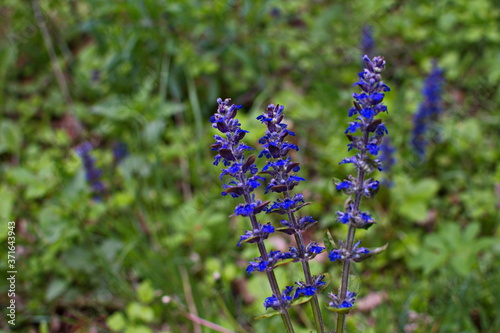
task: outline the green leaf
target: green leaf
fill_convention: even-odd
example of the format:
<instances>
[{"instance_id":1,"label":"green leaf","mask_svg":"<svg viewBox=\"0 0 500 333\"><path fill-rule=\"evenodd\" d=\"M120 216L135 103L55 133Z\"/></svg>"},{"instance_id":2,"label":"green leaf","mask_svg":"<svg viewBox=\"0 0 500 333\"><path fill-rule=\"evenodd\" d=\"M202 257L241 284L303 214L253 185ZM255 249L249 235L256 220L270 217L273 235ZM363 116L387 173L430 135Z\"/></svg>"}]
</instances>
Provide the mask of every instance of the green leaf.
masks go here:
<instances>
[{"instance_id":1,"label":"green leaf","mask_svg":"<svg viewBox=\"0 0 500 333\"><path fill-rule=\"evenodd\" d=\"M314 297L312 296L302 296L295 299L291 302L291 306L294 306L305 303L309 301Z\"/></svg>"},{"instance_id":2,"label":"green leaf","mask_svg":"<svg viewBox=\"0 0 500 333\"><path fill-rule=\"evenodd\" d=\"M49 303L61 295L65 292L68 286L68 282L65 280L60 279L56 279L50 283L46 293L45 298Z\"/></svg>"},{"instance_id":3,"label":"green leaf","mask_svg":"<svg viewBox=\"0 0 500 333\"><path fill-rule=\"evenodd\" d=\"M9 180L19 185L28 185L32 182L36 182L36 175L34 174L29 170L25 168L19 167L20 168L16 168L9 170L8 176Z\"/></svg>"},{"instance_id":4,"label":"green leaf","mask_svg":"<svg viewBox=\"0 0 500 333\"><path fill-rule=\"evenodd\" d=\"M148 144L153 145L157 143L160 140L163 133L166 125L165 121L161 120L156 120L147 124L144 128L143 132L143 136L145 140Z\"/></svg>"},{"instance_id":5,"label":"green leaf","mask_svg":"<svg viewBox=\"0 0 500 333\"><path fill-rule=\"evenodd\" d=\"M0 125L0 152L6 152L17 153L21 145L22 139L22 134L18 124L8 120L4 119Z\"/></svg>"},{"instance_id":6,"label":"green leaf","mask_svg":"<svg viewBox=\"0 0 500 333\"><path fill-rule=\"evenodd\" d=\"M434 196L439 188L439 184L436 180L432 179L424 179L420 181L413 184L411 191L409 196L411 200L419 200L426 201Z\"/></svg>"},{"instance_id":7,"label":"green leaf","mask_svg":"<svg viewBox=\"0 0 500 333\"><path fill-rule=\"evenodd\" d=\"M273 312L269 312L257 317L255 317L255 319L259 319L268 318L278 315L282 314L281 313L280 311L271 311Z\"/></svg>"},{"instance_id":8,"label":"green leaf","mask_svg":"<svg viewBox=\"0 0 500 333\"><path fill-rule=\"evenodd\" d=\"M276 267L281 266L289 263L293 261L295 259L291 258L290 258L283 260L279 262L274 266Z\"/></svg>"},{"instance_id":9,"label":"green leaf","mask_svg":"<svg viewBox=\"0 0 500 333\"><path fill-rule=\"evenodd\" d=\"M45 205L40 212L38 217L39 219L40 231L41 231L40 235L45 242L52 243L56 242L67 228L70 227L67 222L64 221L60 215L62 213L58 207L50 205Z\"/></svg>"},{"instance_id":10,"label":"green leaf","mask_svg":"<svg viewBox=\"0 0 500 333\"><path fill-rule=\"evenodd\" d=\"M91 253L86 248L81 246L77 246L70 249L64 252L61 256L61 262L68 268L74 270L78 272L92 273L97 269L96 262L94 258Z\"/></svg>"},{"instance_id":11,"label":"green leaf","mask_svg":"<svg viewBox=\"0 0 500 333\"><path fill-rule=\"evenodd\" d=\"M112 263L114 263L114 259L115 259L117 254L124 246L123 242L113 238L109 238L104 241L101 245L99 249L100 255L107 260Z\"/></svg>"},{"instance_id":12,"label":"green leaf","mask_svg":"<svg viewBox=\"0 0 500 333\"><path fill-rule=\"evenodd\" d=\"M416 222L425 220L427 217L427 207L425 203L423 202L416 202L408 201L398 206L398 212L409 219Z\"/></svg>"},{"instance_id":13,"label":"green leaf","mask_svg":"<svg viewBox=\"0 0 500 333\"><path fill-rule=\"evenodd\" d=\"M331 232L327 229L326 229L323 237L325 246L327 251L329 252L336 248L336 245L331 234Z\"/></svg>"},{"instance_id":14,"label":"green leaf","mask_svg":"<svg viewBox=\"0 0 500 333\"><path fill-rule=\"evenodd\" d=\"M12 221L13 219L12 211L14 203L14 198L15 194L11 191L10 191L8 187L3 184L0 188L0 220L2 221L2 225L6 227L6 221ZM7 233L2 231L1 229L0 240L7 237Z\"/></svg>"},{"instance_id":15,"label":"green leaf","mask_svg":"<svg viewBox=\"0 0 500 333\"><path fill-rule=\"evenodd\" d=\"M153 331L149 328L143 325L131 325L133 326L129 326L125 331L125 333L153 333Z\"/></svg>"},{"instance_id":16,"label":"green leaf","mask_svg":"<svg viewBox=\"0 0 500 333\"><path fill-rule=\"evenodd\" d=\"M480 225L477 223L470 223L466 228L464 232L464 239L466 242L470 242L474 240L476 238L480 231Z\"/></svg>"},{"instance_id":17,"label":"green leaf","mask_svg":"<svg viewBox=\"0 0 500 333\"><path fill-rule=\"evenodd\" d=\"M352 291L350 292L355 292L357 295L359 292L361 283L361 279L358 277L354 275L349 275L348 290Z\"/></svg>"},{"instance_id":18,"label":"green leaf","mask_svg":"<svg viewBox=\"0 0 500 333\"><path fill-rule=\"evenodd\" d=\"M257 240L260 236L255 236L251 237L242 241L241 244L250 243L253 241Z\"/></svg>"},{"instance_id":19,"label":"green leaf","mask_svg":"<svg viewBox=\"0 0 500 333\"><path fill-rule=\"evenodd\" d=\"M39 332L42 333L47 333L51 332L49 330L49 326L47 321L42 321L39 326Z\"/></svg>"},{"instance_id":20,"label":"green leaf","mask_svg":"<svg viewBox=\"0 0 500 333\"><path fill-rule=\"evenodd\" d=\"M153 289L151 281L147 280L142 282L139 286L137 290L138 297L140 301L144 303L148 303L152 301L154 297L154 289Z\"/></svg>"},{"instance_id":21,"label":"green leaf","mask_svg":"<svg viewBox=\"0 0 500 333\"><path fill-rule=\"evenodd\" d=\"M154 319L154 314L153 309L147 306L145 306L137 302L133 302L129 304L128 303L126 310L127 315L130 319L135 320L139 320L145 322L152 322Z\"/></svg>"},{"instance_id":22,"label":"green leaf","mask_svg":"<svg viewBox=\"0 0 500 333\"><path fill-rule=\"evenodd\" d=\"M106 323L111 330L116 331L120 331L127 327L127 321L123 313L118 311L117 311L107 318Z\"/></svg>"},{"instance_id":23,"label":"green leaf","mask_svg":"<svg viewBox=\"0 0 500 333\"><path fill-rule=\"evenodd\" d=\"M385 251L387 248L389 244L387 242L384 246L375 248L370 250L370 252L365 254L361 255L359 259L356 259L353 261L357 262L361 262L371 257L381 253Z\"/></svg>"}]
</instances>

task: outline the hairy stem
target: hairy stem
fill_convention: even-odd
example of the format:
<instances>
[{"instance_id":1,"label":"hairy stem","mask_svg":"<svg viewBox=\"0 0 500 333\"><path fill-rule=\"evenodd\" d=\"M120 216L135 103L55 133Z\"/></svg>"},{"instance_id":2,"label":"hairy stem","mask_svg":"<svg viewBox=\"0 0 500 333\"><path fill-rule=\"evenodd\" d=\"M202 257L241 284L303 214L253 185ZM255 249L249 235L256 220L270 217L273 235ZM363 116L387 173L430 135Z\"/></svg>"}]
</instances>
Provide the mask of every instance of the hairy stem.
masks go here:
<instances>
[{"instance_id":1,"label":"hairy stem","mask_svg":"<svg viewBox=\"0 0 500 333\"><path fill-rule=\"evenodd\" d=\"M324 333L324 324L320 308L318 299L317 294L314 294L311 304L311 308L313 313L315 324L317 332ZM309 265L308 261L303 260L305 261L301 261L303 271L306 282L308 285L312 285L313 283ZM298 248L301 257L304 257L304 251L305 247L303 238L301 233L296 232L294 235ZM290 222L295 227L297 224L295 216L292 212L289 212L288 215ZM285 192L285 198L290 196L288 191Z\"/></svg>"},{"instance_id":2,"label":"hairy stem","mask_svg":"<svg viewBox=\"0 0 500 333\"><path fill-rule=\"evenodd\" d=\"M275 275L273 271L266 270L266 274L270 284L272 292L278 299L281 303L282 301L281 292ZM293 333L294 329L291 320L288 310L282 306L281 309L281 316L287 333ZM264 243L261 239L257 244L259 249L260 254L262 259L266 261L269 259L267 251ZM254 213L249 216L253 229L258 229L259 225ZM245 202L248 204L252 203L252 199L248 193L244 193ZM240 179L241 182L245 184L246 180L243 175Z\"/></svg>"},{"instance_id":3,"label":"hairy stem","mask_svg":"<svg viewBox=\"0 0 500 333\"><path fill-rule=\"evenodd\" d=\"M353 208L353 214L357 214L359 212L359 208L363 191L363 187L365 172L362 168L358 168L357 184L358 190L355 197ZM349 279L351 264L351 260L345 260L343 264L341 285L340 292L340 298L343 299L345 298L348 290ZM355 238L356 229L350 222L348 229L347 239L346 243L346 247L350 253L352 250ZM343 333L345 326L345 320L346 314L342 314L338 313L337 328L336 333ZM360 152L360 160L364 162L366 155L366 149L367 148L362 148ZM368 142L369 134L366 130L363 137L364 146L362 147L366 147Z\"/></svg>"}]
</instances>

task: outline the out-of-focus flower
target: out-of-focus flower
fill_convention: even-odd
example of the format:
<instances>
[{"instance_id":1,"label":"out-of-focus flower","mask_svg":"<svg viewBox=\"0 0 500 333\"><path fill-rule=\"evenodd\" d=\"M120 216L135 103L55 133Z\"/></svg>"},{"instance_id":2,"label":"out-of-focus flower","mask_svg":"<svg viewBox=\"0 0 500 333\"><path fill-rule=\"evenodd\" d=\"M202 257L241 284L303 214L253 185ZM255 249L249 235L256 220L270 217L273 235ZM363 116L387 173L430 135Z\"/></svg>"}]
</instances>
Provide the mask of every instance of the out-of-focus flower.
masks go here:
<instances>
[{"instance_id":1,"label":"out-of-focus flower","mask_svg":"<svg viewBox=\"0 0 500 333\"><path fill-rule=\"evenodd\" d=\"M426 149L429 143L429 141L435 139L437 133L429 131L436 123L442 111L442 97L444 82L444 71L438 67L436 62L433 62L433 66L431 72L425 80L422 91L423 99L413 119L413 126L411 144L421 159L424 159L426 154Z\"/></svg>"},{"instance_id":2,"label":"out-of-focus flower","mask_svg":"<svg viewBox=\"0 0 500 333\"><path fill-rule=\"evenodd\" d=\"M95 158L91 154L93 147L90 142L85 142L75 148L75 151L82 161L85 171L87 182L90 184L93 195L93 200L98 201L102 201L102 195L105 189L104 185L101 180L102 171L96 167L95 162Z\"/></svg>"}]
</instances>

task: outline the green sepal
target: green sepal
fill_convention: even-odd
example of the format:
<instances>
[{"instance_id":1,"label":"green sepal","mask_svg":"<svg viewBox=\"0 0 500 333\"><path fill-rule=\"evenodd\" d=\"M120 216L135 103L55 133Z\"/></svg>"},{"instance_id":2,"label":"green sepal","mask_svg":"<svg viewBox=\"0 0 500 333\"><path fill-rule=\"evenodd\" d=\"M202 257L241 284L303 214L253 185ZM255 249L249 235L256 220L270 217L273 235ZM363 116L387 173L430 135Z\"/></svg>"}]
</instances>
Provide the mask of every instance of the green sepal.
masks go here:
<instances>
[{"instance_id":1,"label":"green sepal","mask_svg":"<svg viewBox=\"0 0 500 333\"><path fill-rule=\"evenodd\" d=\"M254 318L255 319L259 319L268 318L278 315L282 314L280 313L282 312L278 310L274 310L276 311L269 312L262 315Z\"/></svg>"},{"instance_id":2,"label":"green sepal","mask_svg":"<svg viewBox=\"0 0 500 333\"><path fill-rule=\"evenodd\" d=\"M381 253L385 251L387 248L389 244L387 242L384 246L375 248L368 253L361 255L360 258L353 260L356 262L361 262L371 257Z\"/></svg>"},{"instance_id":3,"label":"green sepal","mask_svg":"<svg viewBox=\"0 0 500 333\"><path fill-rule=\"evenodd\" d=\"M340 314L346 314L350 312L350 310L354 308L355 307L343 308L336 308L330 307L328 302L325 302L325 306L327 310Z\"/></svg>"}]
</instances>

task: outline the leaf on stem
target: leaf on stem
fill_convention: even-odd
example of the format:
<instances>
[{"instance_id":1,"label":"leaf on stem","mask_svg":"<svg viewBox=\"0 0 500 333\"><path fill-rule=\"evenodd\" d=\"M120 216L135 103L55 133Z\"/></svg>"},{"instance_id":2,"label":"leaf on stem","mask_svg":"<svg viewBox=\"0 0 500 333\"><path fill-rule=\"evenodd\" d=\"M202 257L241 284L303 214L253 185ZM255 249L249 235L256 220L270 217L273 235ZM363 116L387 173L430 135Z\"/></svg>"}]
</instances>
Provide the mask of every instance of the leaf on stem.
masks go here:
<instances>
[{"instance_id":1,"label":"leaf on stem","mask_svg":"<svg viewBox=\"0 0 500 333\"><path fill-rule=\"evenodd\" d=\"M313 296L302 296L295 299L291 302L291 306L295 306L301 304L303 304L307 302L313 298Z\"/></svg>"},{"instance_id":2,"label":"leaf on stem","mask_svg":"<svg viewBox=\"0 0 500 333\"><path fill-rule=\"evenodd\" d=\"M278 310L274 311L271 312L267 313L266 313L260 316L253 318L255 319L259 319L268 318L278 315L279 315L282 313Z\"/></svg>"},{"instance_id":3,"label":"leaf on stem","mask_svg":"<svg viewBox=\"0 0 500 333\"><path fill-rule=\"evenodd\" d=\"M325 306L327 310L340 314L345 314L349 313L349 311L354 307L344 308L338 308L330 307L328 302L325 302Z\"/></svg>"},{"instance_id":4,"label":"leaf on stem","mask_svg":"<svg viewBox=\"0 0 500 333\"><path fill-rule=\"evenodd\" d=\"M360 257L356 259L353 260L356 262L361 262L371 257L381 253L385 251L387 249L388 245L388 243L387 242L384 246L375 248L371 250L368 253L360 255Z\"/></svg>"}]
</instances>

